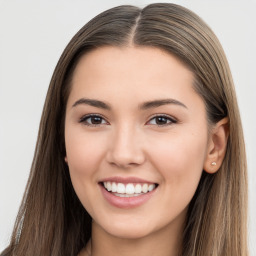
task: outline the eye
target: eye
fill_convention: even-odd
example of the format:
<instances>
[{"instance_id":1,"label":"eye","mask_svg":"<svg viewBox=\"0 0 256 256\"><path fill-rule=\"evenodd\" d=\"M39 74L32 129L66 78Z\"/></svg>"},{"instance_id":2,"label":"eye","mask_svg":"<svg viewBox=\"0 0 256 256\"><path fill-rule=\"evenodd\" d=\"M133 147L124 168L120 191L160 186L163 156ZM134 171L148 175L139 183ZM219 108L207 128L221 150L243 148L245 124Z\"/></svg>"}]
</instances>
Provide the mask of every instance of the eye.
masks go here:
<instances>
[{"instance_id":1,"label":"eye","mask_svg":"<svg viewBox=\"0 0 256 256\"><path fill-rule=\"evenodd\" d=\"M161 126L170 125L174 123L178 123L177 122L174 118L169 117L171 116L162 115L158 115L154 117L149 120L149 122L147 122L147 124L152 125L156 125Z\"/></svg>"},{"instance_id":2,"label":"eye","mask_svg":"<svg viewBox=\"0 0 256 256\"><path fill-rule=\"evenodd\" d=\"M101 116L99 115L89 114L91 115L86 115L81 118L79 122L89 126L98 126L103 124L104 125L109 123Z\"/></svg>"}]
</instances>

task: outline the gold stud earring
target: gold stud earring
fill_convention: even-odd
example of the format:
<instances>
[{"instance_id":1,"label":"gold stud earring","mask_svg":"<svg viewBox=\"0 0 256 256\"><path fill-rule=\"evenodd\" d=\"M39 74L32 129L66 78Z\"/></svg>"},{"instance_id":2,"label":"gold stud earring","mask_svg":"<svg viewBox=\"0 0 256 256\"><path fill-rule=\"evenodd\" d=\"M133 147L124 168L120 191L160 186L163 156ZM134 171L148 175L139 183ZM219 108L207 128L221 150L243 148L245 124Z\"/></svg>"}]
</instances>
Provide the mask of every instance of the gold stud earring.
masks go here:
<instances>
[{"instance_id":1,"label":"gold stud earring","mask_svg":"<svg viewBox=\"0 0 256 256\"><path fill-rule=\"evenodd\" d=\"M216 166L216 162L212 162L211 164L212 166Z\"/></svg>"}]
</instances>

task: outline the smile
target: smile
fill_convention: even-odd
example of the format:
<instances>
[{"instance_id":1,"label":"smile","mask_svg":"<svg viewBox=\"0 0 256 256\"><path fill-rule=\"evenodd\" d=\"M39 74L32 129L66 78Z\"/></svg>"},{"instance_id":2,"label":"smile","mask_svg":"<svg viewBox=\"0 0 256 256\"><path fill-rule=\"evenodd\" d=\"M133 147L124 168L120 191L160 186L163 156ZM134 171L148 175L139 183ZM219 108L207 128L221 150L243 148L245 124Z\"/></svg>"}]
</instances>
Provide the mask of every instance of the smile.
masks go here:
<instances>
[{"instance_id":1,"label":"smile","mask_svg":"<svg viewBox=\"0 0 256 256\"><path fill-rule=\"evenodd\" d=\"M119 183L107 181L106 180L103 184L103 185L107 191L114 193L115 196L124 197L128 197L139 196L147 193L155 189L156 188L156 184L140 183L129 183L127 184L123 183Z\"/></svg>"},{"instance_id":2,"label":"smile","mask_svg":"<svg viewBox=\"0 0 256 256\"><path fill-rule=\"evenodd\" d=\"M99 183L103 197L105 198L105 200L113 206L120 208L127 208L125 209L137 207L144 204L152 198L154 194L156 194L159 184L155 183L149 181L134 177L111 177L113 178L108 178L101 181Z\"/></svg>"}]
</instances>

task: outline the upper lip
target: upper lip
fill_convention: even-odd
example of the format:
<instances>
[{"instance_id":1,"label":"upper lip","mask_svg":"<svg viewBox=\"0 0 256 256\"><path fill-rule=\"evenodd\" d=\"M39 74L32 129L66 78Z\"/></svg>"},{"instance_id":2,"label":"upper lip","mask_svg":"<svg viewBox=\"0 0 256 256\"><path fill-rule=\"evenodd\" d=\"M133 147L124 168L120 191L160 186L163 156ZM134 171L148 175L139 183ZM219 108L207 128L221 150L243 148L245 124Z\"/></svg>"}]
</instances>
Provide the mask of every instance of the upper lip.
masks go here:
<instances>
[{"instance_id":1,"label":"upper lip","mask_svg":"<svg viewBox=\"0 0 256 256\"><path fill-rule=\"evenodd\" d=\"M155 182L149 181L141 178L135 177L129 177L113 176L115 177L110 177L102 179L100 182L113 182L126 184L131 183L141 183L156 184Z\"/></svg>"}]
</instances>

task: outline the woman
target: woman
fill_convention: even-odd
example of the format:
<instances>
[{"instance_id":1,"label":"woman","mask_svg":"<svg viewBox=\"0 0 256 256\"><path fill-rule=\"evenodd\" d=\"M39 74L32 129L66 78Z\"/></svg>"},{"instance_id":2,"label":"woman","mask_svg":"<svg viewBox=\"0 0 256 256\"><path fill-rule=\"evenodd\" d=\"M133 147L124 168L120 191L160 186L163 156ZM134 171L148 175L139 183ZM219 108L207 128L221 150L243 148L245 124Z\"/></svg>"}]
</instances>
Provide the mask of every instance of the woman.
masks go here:
<instances>
[{"instance_id":1,"label":"woman","mask_svg":"<svg viewBox=\"0 0 256 256\"><path fill-rule=\"evenodd\" d=\"M41 121L33 165L25 194L18 216L10 245L1 255L187 255L247 255L247 181L245 151L240 118L230 70L223 51L216 37L206 24L196 15L183 7L172 4L153 4L141 9L130 6L122 6L111 9L97 16L82 28L74 37L64 51L57 65L50 84Z\"/></svg>"}]
</instances>

